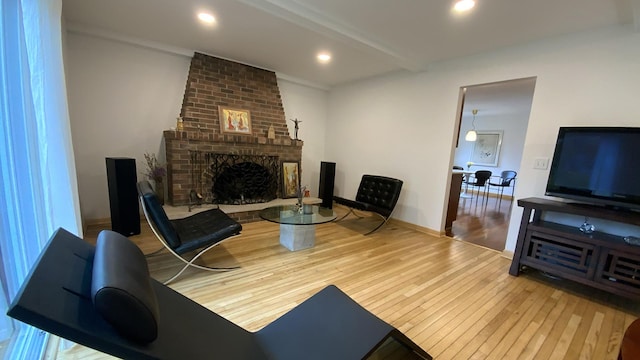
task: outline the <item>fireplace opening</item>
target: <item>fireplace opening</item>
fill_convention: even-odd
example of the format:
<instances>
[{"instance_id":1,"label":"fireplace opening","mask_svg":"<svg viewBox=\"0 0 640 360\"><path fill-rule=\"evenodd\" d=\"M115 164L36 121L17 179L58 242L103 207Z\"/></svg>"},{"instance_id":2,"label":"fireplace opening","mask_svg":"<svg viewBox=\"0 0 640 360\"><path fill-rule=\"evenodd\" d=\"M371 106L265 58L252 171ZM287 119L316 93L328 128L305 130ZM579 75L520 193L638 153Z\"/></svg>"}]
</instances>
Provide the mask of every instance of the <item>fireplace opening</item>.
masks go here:
<instances>
[{"instance_id":1,"label":"fireplace opening","mask_svg":"<svg viewBox=\"0 0 640 360\"><path fill-rule=\"evenodd\" d=\"M212 191L217 203L228 204L245 204L265 202L272 200L276 198L276 192L273 186L276 182L275 174L272 174L270 170L263 166L252 162L242 162L230 166L219 174L213 180L213 186Z\"/></svg>"},{"instance_id":2,"label":"fireplace opening","mask_svg":"<svg viewBox=\"0 0 640 360\"><path fill-rule=\"evenodd\" d=\"M224 154L208 152L190 151L190 162L191 192L199 197L200 201L190 200L190 206L202 203L239 205L267 202L278 198L279 192L280 164L278 156L249 154Z\"/></svg>"}]
</instances>

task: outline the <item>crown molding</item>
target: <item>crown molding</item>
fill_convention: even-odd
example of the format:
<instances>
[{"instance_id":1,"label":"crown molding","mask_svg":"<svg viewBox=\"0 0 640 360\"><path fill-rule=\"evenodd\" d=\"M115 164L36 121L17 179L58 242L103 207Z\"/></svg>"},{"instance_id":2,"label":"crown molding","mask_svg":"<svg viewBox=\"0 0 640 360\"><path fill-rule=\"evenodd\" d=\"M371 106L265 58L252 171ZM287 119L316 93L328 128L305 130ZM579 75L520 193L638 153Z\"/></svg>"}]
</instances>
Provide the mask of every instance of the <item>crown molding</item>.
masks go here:
<instances>
[{"instance_id":1,"label":"crown molding","mask_svg":"<svg viewBox=\"0 0 640 360\"><path fill-rule=\"evenodd\" d=\"M327 91L331 90L331 87L312 82L299 78L285 74L277 72L276 73L276 77L279 79L300 85L317 89L325 91Z\"/></svg>"},{"instance_id":2,"label":"crown molding","mask_svg":"<svg viewBox=\"0 0 640 360\"><path fill-rule=\"evenodd\" d=\"M70 33L80 34L123 43L142 47L175 55L180 55L188 57L193 57L195 50L172 46L161 43L127 36L106 30L70 22L66 22L66 30Z\"/></svg>"},{"instance_id":3,"label":"crown molding","mask_svg":"<svg viewBox=\"0 0 640 360\"><path fill-rule=\"evenodd\" d=\"M70 22L66 22L65 27L68 32L122 43L176 55L192 58L195 52L250 66L269 71L274 72L277 78L301 85L327 91L331 88L330 87L285 74L274 70L265 68L261 66L219 56L202 51L172 46L158 42L151 41L127 36L102 29L86 26Z\"/></svg>"}]
</instances>

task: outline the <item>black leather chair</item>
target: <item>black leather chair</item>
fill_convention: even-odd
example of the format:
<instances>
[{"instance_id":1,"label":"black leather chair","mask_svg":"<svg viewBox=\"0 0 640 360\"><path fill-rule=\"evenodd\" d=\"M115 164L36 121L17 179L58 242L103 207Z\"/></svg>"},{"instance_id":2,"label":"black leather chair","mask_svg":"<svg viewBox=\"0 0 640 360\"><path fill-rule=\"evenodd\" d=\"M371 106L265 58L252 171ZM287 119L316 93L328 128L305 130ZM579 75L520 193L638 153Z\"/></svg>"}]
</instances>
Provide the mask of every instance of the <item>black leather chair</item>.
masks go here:
<instances>
[{"instance_id":1,"label":"black leather chair","mask_svg":"<svg viewBox=\"0 0 640 360\"><path fill-rule=\"evenodd\" d=\"M511 196L513 197L515 186L515 180L517 175L517 171L505 170L507 171L502 171L500 177L495 181L489 181L489 190L493 186L498 187L499 191L499 201L498 205L500 205L503 196L504 188L508 187L512 187L512 192ZM513 186L510 185L513 183Z\"/></svg>"},{"instance_id":2,"label":"black leather chair","mask_svg":"<svg viewBox=\"0 0 640 360\"><path fill-rule=\"evenodd\" d=\"M106 230L100 233L96 247L60 228L53 236L34 266L9 308L8 315L16 319L77 343L123 359L216 359L237 360L364 359L381 350L381 346L390 342L399 344L411 358L431 359L431 356L400 332L359 305L335 286L328 286L257 332L249 332L150 277L145 257L136 245L120 234Z\"/></svg>"},{"instance_id":3,"label":"black leather chair","mask_svg":"<svg viewBox=\"0 0 640 360\"><path fill-rule=\"evenodd\" d=\"M336 221L340 221L356 210L371 212L379 216L384 220L377 227L365 234L366 235L370 234L382 227L390 218L399 198L403 183L404 181L388 177L373 175L363 175L357 191L355 200L352 200L336 196L333 198L336 203L349 207L349 212Z\"/></svg>"},{"instance_id":4,"label":"black leather chair","mask_svg":"<svg viewBox=\"0 0 640 360\"><path fill-rule=\"evenodd\" d=\"M476 205L480 194L481 191L483 194L483 202L489 198L487 198L488 192L488 181L492 175L492 172L487 170L479 170L475 172L473 179L469 179L468 185L477 188L476 193Z\"/></svg>"},{"instance_id":5,"label":"black leather chair","mask_svg":"<svg viewBox=\"0 0 640 360\"><path fill-rule=\"evenodd\" d=\"M141 204L146 218L153 232L166 249L185 264L176 274L164 283L168 284L176 278L190 266L209 271L225 271L235 269L235 267L212 267L195 264L196 260L207 251L218 245L224 240L240 234L242 226L218 208L208 210L191 215L185 218L170 220L148 181L142 181L137 184ZM183 257L192 252L196 253L189 258Z\"/></svg>"}]
</instances>

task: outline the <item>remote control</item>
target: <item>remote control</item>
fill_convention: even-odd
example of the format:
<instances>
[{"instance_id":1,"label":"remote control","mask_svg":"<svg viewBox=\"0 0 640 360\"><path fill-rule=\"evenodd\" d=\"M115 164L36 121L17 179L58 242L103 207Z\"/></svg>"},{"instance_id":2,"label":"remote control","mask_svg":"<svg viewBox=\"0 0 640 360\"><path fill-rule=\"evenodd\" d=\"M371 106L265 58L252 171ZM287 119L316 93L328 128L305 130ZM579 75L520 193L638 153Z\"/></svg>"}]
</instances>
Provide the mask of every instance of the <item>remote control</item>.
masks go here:
<instances>
[{"instance_id":1,"label":"remote control","mask_svg":"<svg viewBox=\"0 0 640 360\"><path fill-rule=\"evenodd\" d=\"M640 237L632 236L628 236L624 237L624 240L627 244L636 246L640 246Z\"/></svg>"}]
</instances>

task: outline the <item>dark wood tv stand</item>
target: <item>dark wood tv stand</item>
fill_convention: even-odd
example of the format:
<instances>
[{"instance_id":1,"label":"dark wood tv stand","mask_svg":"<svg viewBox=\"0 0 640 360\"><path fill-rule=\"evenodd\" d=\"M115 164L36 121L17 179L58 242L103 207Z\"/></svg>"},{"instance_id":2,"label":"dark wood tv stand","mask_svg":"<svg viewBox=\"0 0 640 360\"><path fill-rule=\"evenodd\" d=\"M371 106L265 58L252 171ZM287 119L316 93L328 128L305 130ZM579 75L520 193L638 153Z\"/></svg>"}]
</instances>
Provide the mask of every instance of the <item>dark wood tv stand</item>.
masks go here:
<instances>
[{"instance_id":1,"label":"dark wood tv stand","mask_svg":"<svg viewBox=\"0 0 640 360\"><path fill-rule=\"evenodd\" d=\"M524 208L514 255L509 272L511 275L518 276L523 266L534 268L555 276L571 280L640 301L640 246L632 246L624 242L623 237L596 231L590 234L580 232L577 226L567 226L542 220L542 213L547 212L570 214L640 226L640 213L615 210L593 206L586 206L561 202L540 198L527 198L518 200L518 206Z\"/></svg>"}]
</instances>

